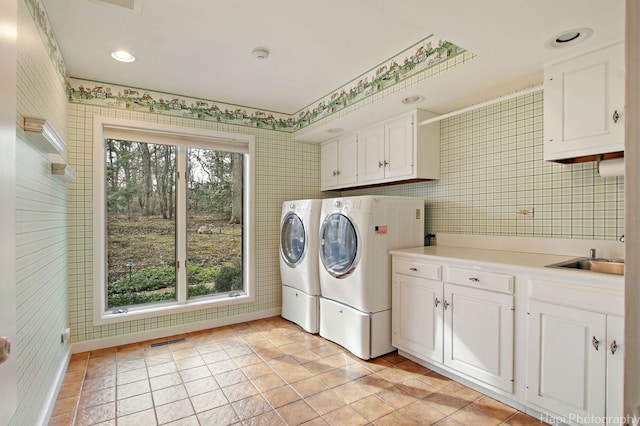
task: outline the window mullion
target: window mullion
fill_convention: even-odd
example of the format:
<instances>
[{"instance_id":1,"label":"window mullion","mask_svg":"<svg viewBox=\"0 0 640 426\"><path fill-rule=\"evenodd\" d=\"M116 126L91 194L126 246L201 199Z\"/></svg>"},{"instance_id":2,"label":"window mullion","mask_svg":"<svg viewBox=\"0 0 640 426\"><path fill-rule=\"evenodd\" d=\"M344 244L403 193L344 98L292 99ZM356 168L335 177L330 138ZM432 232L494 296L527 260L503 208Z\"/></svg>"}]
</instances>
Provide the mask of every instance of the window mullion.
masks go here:
<instances>
[{"instance_id":1,"label":"window mullion","mask_svg":"<svg viewBox=\"0 0 640 426\"><path fill-rule=\"evenodd\" d=\"M178 304L185 304L187 300L187 266L186 262L187 256L187 211L186 207L187 203L187 181L186 177L187 165L187 147L178 146L177 149L177 156L176 163L177 163L176 192L176 259L178 266L176 270L176 299Z\"/></svg>"}]
</instances>

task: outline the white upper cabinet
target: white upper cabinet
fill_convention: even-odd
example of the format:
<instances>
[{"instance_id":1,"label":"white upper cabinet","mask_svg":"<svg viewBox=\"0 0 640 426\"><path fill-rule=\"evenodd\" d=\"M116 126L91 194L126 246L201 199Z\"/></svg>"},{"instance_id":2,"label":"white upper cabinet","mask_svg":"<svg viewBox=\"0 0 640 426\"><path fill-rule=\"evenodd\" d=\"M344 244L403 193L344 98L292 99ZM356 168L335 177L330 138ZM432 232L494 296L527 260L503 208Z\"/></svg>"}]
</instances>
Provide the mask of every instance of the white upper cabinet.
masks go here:
<instances>
[{"instance_id":1,"label":"white upper cabinet","mask_svg":"<svg viewBox=\"0 0 640 426\"><path fill-rule=\"evenodd\" d=\"M321 189L324 190L383 184L402 181L412 181L436 179L440 178L440 122L435 122L422 127L419 123L436 115L420 109L373 126L357 131L357 145L341 149L332 145L336 140L323 143L321 158ZM336 162L342 160L346 166L339 166ZM329 152L329 150L339 151L338 154ZM355 164L356 168L351 171L350 167ZM337 144L339 145L343 138L339 138ZM355 146L355 152L351 155L352 150ZM350 158L344 157L351 154Z\"/></svg>"},{"instance_id":2,"label":"white upper cabinet","mask_svg":"<svg viewBox=\"0 0 640 426\"><path fill-rule=\"evenodd\" d=\"M321 145L321 190L327 190L354 185L357 181L357 135L353 134L326 142Z\"/></svg>"},{"instance_id":3,"label":"white upper cabinet","mask_svg":"<svg viewBox=\"0 0 640 426\"><path fill-rule=\"evenodd\" d=\"M624 52L624 42L619 43L546 67L544 71L544 160L572 162L576 159L603 154L624 151L624 79L625 75Z\"/></svg>"}]
</instances>

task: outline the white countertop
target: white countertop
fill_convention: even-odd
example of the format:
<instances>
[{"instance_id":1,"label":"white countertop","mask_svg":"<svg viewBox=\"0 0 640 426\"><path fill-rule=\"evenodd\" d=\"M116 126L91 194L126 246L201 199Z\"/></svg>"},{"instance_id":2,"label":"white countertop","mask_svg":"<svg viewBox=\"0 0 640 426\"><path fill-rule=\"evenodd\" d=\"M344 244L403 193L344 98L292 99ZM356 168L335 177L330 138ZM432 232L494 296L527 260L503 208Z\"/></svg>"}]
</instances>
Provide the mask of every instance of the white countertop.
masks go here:
<instances>
[{"instance_id":1,"label":"white countertop","mask_svg":"<svg viewBox=\"0 0 640 426\"><path fill-rule=\"evenodd\" d=\"M431 246L391 250L389 254L403 256L417 259L472 264L472 266L480 269L488 267L504 270L509 270L515 268L542 275L553 276L559 279L564 279L574 281L582 281L586 284L604 285L624 289L624 277L616 275L580 270L575 270L559 268L549 268L545 266L573 259L580 256L571 256L500 250L437 245Z\"/></svg>"}]
</instances>

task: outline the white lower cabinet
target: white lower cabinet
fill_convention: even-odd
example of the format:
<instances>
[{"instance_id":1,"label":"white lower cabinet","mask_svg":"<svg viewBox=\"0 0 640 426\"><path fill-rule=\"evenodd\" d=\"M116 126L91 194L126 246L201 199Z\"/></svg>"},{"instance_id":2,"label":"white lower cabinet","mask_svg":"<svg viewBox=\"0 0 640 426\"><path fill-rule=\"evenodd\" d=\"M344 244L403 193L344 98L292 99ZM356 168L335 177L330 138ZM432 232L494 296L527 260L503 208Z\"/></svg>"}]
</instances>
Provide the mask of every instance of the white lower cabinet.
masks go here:
<instances>
[{"instance_id":1,"label":"white lower cabinet","mask_svg":"<svg viewBox=\"0 0 640 426\"><path fill-rule=\"evenodd\" d=\"M444 364L456 370L509 393L513 393L513 352L514 336L513 295L504 294L446 283L444 299Z\"/></svg>"},{"instance_id":2,"label":"white lower cabinet","mask_svg":"<svg viewBox=\"0 0 640 426\"><path fill-rule=\"evenodd\" d=\"M605 403L606 353L604 337L606 333L606 315L541 302L531 301L529 308L529 351L527 400L567 418L587 417L591 415L602 417L605 413Z\"/></svg>"},{"instance_id":3,"label":"white lower cabinet","mask_svg":"<svg viewBox=\"0 0 640 426\"><path fill-rule=\"evenodd\" d=\"M443 293L443 282L397 274L393 279L392 298L394 306L392 310L392 346L404 350L424 359L439 363L443 363L443 313L442 309Z\"/></svg>"},{"instance_id":4,"label":"white lower cabinet","mask_svg":"<svg viewBox=\"0 0 640 426\"><path fill-rule=\"evenodd\" d=\"M623 318L610 313L622 309L622 296L609 296L596 291L591 296L588 289L582 290L582 294L575 292L581 288L568 283L533 280L528 309L528 340L526 400L568 423L583 424L605 424L607 418L617 422L623 417L622 396L624 379L623 364Z\"/></svg>"},{"instance_id":5,"label":"white lower cabinet","mask_svg":"<svg viewBox=\"0 0 640 426\"><path fill-rule=\"evenodd\" d=\"M500 264L495 267L463 261L454 262L448 257L407 255L394 253L392 257L392 344L406 355L446 375L470 383L480 390L525 411L530 410L543 421L554 424L620 424L623 418L624 358L624 292L615 278L611 280L591 273L556 274L547 269L536 271ZM486 259L486 251L478 256Z\"/></svg>"},{"instance_id":6,"label":"white lower cabinet","mask_svg":"<svg viewBox=\"0 0 640 426\"><path fill-rule=\"evenodd\" d=\"M440 266L394 257L393 262L392 297L392 345L425 361L443 365L472 379L508 393L513 393L513 341L514 327L512 283L514 277L445 266L447 282L443 282L440 277ZM495 288L502 288L503 276L511 282L506 293L497 292Z\"/></svg>"}]
</instances>

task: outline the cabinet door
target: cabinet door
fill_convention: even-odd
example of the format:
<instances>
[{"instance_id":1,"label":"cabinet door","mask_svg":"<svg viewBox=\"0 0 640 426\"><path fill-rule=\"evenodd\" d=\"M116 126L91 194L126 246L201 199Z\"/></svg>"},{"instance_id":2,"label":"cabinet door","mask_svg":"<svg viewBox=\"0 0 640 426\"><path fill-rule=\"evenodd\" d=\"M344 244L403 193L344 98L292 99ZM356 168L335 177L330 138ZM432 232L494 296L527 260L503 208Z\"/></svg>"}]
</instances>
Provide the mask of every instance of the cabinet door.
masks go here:
<instances>
[{"instance_id":1,"label":"cabinet door","mask_svg":"<svg viewBox=\"0 0 640 426\"><path fill-rule=\"evenodd\" d=\"M605 348L607 352L606 385L606 412L608 418L623 418L624 414L623 401L624 375L624 317L607 316L607 347Z\"/></svg>"},{"instance_id":2,"label":"cabinet door","mask_svg":"<svg viewBox=\"0 0 640 426\"><path fill-rule=\"evenodd\" d=\"M602 419L605 413L606 321L606 315L530 300L528 324L527 400L556 414L568 418L593 416Z\"/></svg>"},{"instance_id":3,"label":"cabinet door","mask_svg":"<svg viewBox=\"0 0 640 426\"><path fill-rule=\"evenodd\" d=\"M544 131L545 135L544 152L545 160L562 159L624 150L624 124L623 115L624 105L624 49L623 42L550 67L545 69L544 92ZM618 113L618 120L613 116Z\"/></svg>"},{"instance_id":4,"label":"cabinet door","mask_svg":"<svg viewBox=\"0 0 640 426\"><path fill-rule=\"evenodd\" d=\"M444 364L461 372L469 375L488 384L511 393L513 392L513 356L514 334L513 295L504 294L445 283L444 322L445 327L444 338Z\"/></svg>"},{"instance_id":5,"label":"cabinet door","mask_svg":"<svg viewBox=\"0 0 640 426\"><path fill-rule=\"evenodd\" d=\"M413 122L413 115L409 115L385 124L385 157L387 162L385 174L385 178L389 179L401 177L411 177L414 173L414 145Z\"/></svg>"},{"instance_id":6,"label":"cabinet door","mask_svg":"<svg viewBox=\"0 0 640 426\"><path fill-rule=\"evenodd\" d=\"M392 289L392 345L399 349L404 350L422 359L442 363L443 359L443 312L442 308L443 294L443 283L441 282L398 274L394 274Z\"/></svg>"},{"instance_id":7,"label":"cabinet door","mask_svg":"<svg viewBox=\"0 0 640 426\"><path fill-rule=\"evenodd\" d=\"M321 189L328 189L338 185L338 162L337 164L338 156L338 140L332 140L334 141L327 142L321 145Z\"/></svg>"},{"instance_id":8,"label":"cabinet door","mask_svg":"<svg viewBox=\"0 0 640 426\"><path fill-rule=\"evenodd\" d=\"M384 136L385 138L384 126L377 126L377 127L366 129L358 134L358 179L359 183L368 183L384 179L385 175L385 147Z\"/></svg>"},{"instance_id":9,"label":"cabinet door","mask_svg":"<svg viewBox=\"0 0 640 426\"><path fill-rule=\"evenodd\" d=\"M344 138L339 138L338 157L338 184L341 186L349 185L357 183L358 179L358 172L357 168L358 160L358 140L357 135L351 135Z\"/></svg>"}]
</instances>

